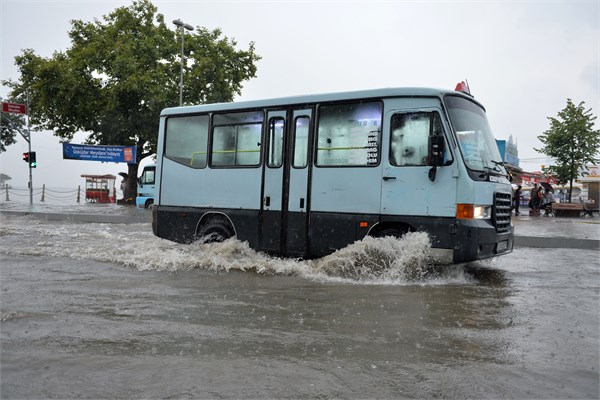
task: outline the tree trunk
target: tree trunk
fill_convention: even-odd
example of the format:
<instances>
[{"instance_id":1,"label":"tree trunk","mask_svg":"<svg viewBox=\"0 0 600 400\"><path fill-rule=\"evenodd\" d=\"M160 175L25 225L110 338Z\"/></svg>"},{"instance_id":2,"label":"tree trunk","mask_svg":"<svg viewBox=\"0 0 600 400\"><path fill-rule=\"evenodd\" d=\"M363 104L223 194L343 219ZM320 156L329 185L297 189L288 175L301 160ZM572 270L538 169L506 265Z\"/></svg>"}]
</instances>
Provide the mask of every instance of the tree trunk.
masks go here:
<instances>
[{"instance_id":1,"label":"tree trunk","mask_svg":"<svg viewBox=\"0 0 600 400\"><path fill-rule=\"evenodd\" d=\"M137 196L137 182L138 164L128 164L128 177L124 180L123 191L123 198L124 204L135 205L135 200Z\"/></svg>"},{"instance_id":2,"label":"tree trunk","mask_svg":"<svg viewBox=\"0 0 600 400\"><path fill-rule=\"evenodd\" d=\"M568 197L568 202L571 203L572 190L573 186L573 178L571 178L570 181Z\"/></svg>"}]
</instances>

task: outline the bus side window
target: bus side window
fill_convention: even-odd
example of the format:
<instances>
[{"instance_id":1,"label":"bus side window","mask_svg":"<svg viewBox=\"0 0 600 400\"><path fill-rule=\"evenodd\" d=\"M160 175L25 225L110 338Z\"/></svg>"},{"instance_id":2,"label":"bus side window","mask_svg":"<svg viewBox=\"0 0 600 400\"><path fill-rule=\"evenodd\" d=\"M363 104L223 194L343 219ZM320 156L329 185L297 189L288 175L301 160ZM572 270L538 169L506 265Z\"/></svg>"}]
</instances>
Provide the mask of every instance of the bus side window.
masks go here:
<instances>
[{"instance_id":1,"label":"bus side window","mask_svg":"<svg viewBox=\"0 0 600 400\"><path fill-rule=\"evenodd\" d=\"M310 118L307 116L303 116L296 118L295 124L294 135L294 150L293 161L292 165L296 168L303 168L307 166L307 156L309 128Z\"/></svg>"},{"instance_id":2,"label":"bus side window","mask_svg":"<svg viewBox=\"0 0 600 400\"><path fill-rule=\"evenodd\" d=\"M200 115L202 116L182 117L172 117L167 119L164 156L174 161L188 166L194 168L204 168L206 165L206 160L208 137L208 115Z\"/></svg>"},{"instance_id":3,"label":"bus side window","mask_svg":"<svg viewBox=\"0 0 600 400\"><path fill-rule=\"evenodd\" d=\"M285 119L281 117L277 117L270 119L269 124L269 131L268 135L269 147L268 161L267 165L272 168L276 168L281 166L283 162L283 134L285 130Z\"/></svg>"},{"instance_id":4,"label":"bus side window","mask_svg":"<svg viewBox=\"0 0 600 400\"><path fill-rule=\"evenodd\" d=\"M211 152L211 166L226 167L251 166L260 166L262 128L263 118L263 112L240 112L242 113L220 114L213 115L213 136Z\"/></svg>"},{"instance_id":5,"label":"bus side window","mask_svg":"<svg viewBox=\"0 0 600 400\"><path fill-rule=\"evenodd\" d=\"M373 166L379 164L380 132L382 113L382 102L366 102L362 103L338 104L319 107L319 113L316 166Z\"/></svg>"},{"instance_id":6,"label":"bus side window","mask_svg":"<svg viewBox=\"0 0 600 400\"><path fill-rule=\"evenodd\" d=\"M392 116L391 129L390 164L396 166L423 166L428 165L427 161L428 151L428 139L430 135L443 135L443 131L439 114L435 112L418 112L412 113L396 114ZM451 163L450 154L446 150L444 157L445 165Z\"/></svg>"},{"instance_id":7,"label":"bus side window","mask_svg":"<svg viewBox=\"0 0 600 400\"><path fill-rule=\"evenodd\" d=\"M428 138L430 130L430 113L421 112L419 113L395 114L392 118L391 131L390 164L397 166L403 166L407 165L416 166L426 165L426 159L428 152Z\"/></svg>"}]
</instances>

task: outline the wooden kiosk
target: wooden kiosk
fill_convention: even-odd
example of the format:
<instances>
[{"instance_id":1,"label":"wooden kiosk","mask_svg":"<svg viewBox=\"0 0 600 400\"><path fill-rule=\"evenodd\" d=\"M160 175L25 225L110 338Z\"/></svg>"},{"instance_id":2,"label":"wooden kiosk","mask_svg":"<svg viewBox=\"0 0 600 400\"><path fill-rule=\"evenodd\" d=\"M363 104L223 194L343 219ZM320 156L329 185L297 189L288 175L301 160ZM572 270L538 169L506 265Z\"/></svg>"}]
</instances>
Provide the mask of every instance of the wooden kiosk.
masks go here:
<instances>
[{"instance_id":1,"label":"wooden kiosk","mask_svg":"<svg viewBox=\"0 0 600 400\"><path fill-rule=\"evenodd\" d=\"M109 174L105 175L82 175L80 176L86 179L86 197L85 195L86 202L95 203L116 203L116 193L115 184L116 176Z\"/></svg>"}]
</instances>

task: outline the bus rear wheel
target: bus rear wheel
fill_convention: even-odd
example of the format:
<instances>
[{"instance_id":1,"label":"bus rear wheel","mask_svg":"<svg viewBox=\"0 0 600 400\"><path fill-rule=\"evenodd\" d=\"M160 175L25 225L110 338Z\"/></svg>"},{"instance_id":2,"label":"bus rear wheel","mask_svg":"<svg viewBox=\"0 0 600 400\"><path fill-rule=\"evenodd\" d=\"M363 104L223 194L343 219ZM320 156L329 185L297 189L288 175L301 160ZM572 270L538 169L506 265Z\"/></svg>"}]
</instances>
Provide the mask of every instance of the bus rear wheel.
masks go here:
<instances>
[{"instance_id":1,"label":"bus rear wheel","mask_svg":"<svg viewBox=\"0 0 600 400\"><path fill-rule=\"evenodd\" d=\"M233 232L229 224L223 221L219 220L211 220L204 223L197 233L197 239L204 243L215 243L222 242L229 238L233 237Z\"/></svg>"}]
</instances>

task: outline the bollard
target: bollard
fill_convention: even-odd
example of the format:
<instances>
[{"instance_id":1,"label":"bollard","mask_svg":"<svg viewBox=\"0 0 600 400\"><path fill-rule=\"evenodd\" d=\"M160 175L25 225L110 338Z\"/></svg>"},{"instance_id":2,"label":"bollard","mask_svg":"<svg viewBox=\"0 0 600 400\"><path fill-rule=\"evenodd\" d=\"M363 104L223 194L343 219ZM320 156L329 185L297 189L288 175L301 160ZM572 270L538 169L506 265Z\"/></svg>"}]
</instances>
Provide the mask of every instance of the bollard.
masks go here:
<instances>
[{"instance_id":1,"label":"bollard","mask_svg":"<svg viewBox=\"0 0 600 400\"><path fill-rule=\"evenodd\" d=\"M42 191L41 200L39 201L44 202L45 200L45 184L43 184Z\"/></svg>"},{"instance_id":2,"label":"bollard","mask_svg":"<svg viewBox=\"0 0 600 400\"><path fill-rule=\"evenodd\" d=\"M79 205L80 201L80 186L79 184L77 191L77 202Z\"/></svg>"}]
</instances>

